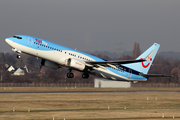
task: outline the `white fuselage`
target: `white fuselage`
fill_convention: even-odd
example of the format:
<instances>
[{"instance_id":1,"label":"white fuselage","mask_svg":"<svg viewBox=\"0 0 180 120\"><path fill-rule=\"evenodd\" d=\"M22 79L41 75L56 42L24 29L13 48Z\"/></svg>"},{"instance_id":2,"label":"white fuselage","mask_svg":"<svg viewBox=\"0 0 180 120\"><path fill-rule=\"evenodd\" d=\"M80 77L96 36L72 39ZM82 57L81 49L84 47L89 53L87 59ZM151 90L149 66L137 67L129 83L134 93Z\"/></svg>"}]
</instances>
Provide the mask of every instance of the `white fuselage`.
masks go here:
<instances>
[{"instance_id":1,"label":"white fuselage","mask_svg":"<svg viewBox=\"0 0 180 120\"><path fill-rule=\"evenodd\" d=\"M81 61L85 63L85 61L102 61L104 60L95 56L90 55L76 50L65 47L65 48L54 43L52 44L51 42L43 40L45 41L42 41L46 43L47 44L38 43L36 38L31 37L31 41L29 41L29 37L27 40L23 39L24 40L23 43L19 42L16 42L16 40L12 40L8 38L7 37L6 41L13 49L15 51L20 53L21 52L38 57L42 58L43 59L51 61L58 64L62 66L68 67L67 64L67 60L70 58L74 58ZM112 80L125 81L139 81L137 80L145 81L148 79L143 77L141 76L135 75L130 71L131 70L127 71L123 68L122 70L120 67L114 66L114 68L112 67L105 67L99 66L97 67L93 67L93 68L89 73L100 77ZM54 48L53 50L51 49L50 48L50 47ZM48 47L46 46L49 45Z\"/></svg>"}]
</instances>

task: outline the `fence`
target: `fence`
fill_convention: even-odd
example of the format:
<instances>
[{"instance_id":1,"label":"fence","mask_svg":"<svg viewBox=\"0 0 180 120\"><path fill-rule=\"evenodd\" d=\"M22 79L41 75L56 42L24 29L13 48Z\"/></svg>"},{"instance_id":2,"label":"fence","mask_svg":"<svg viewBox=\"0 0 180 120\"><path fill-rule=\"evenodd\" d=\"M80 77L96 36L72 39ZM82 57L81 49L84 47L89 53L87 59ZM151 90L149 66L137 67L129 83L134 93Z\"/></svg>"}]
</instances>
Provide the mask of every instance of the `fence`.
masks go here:
<instances>
[{"instance_id":1,"label":"fence","mask_svg":"<svg viewBox=\"0 0 180 120\"><path fill-rule=\"evenodd\" d=\"M94 87L94 83L0 83L0 87L76 87L74 86L79 87Z\"/></svg>"},{"instance_id":2,"label":"fence","mask_svg":"<svg viewBox=\"0 0 180 120\"><path fill-rule=\"evenodd\" d=\"M138 84L134 83L136 84L131 84L131 87L180 87L180 84L176 83L136 83Z\"/></svg>"},{"instance_id":3,"label":"fence","mask_svg":"<svg viewBox=\"0 0 180 120\"><path fill-rule=\"evenodd\" d=\"M79 87L94 87L94 83L0 83L0 87L76 87L74 86ZM180 87L180 84L176 83L167 83L169 84L161 83L134 83L136 84L131 84L131 87Z\"/></svg>"}]
</instances>

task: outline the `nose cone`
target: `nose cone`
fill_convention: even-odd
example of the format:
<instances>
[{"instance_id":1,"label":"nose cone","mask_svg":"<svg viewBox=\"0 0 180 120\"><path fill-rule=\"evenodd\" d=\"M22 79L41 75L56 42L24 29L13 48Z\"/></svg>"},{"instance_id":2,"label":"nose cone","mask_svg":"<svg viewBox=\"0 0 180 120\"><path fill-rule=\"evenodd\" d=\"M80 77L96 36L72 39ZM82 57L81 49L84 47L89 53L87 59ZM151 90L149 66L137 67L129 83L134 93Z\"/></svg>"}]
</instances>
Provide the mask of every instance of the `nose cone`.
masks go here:
<instances>
[{"instance_id":1,"label":"nose cone","mask_svg":"<svg viewBox=\"0 0 180 120\"><path fill-rule=\"evenodd\" d=\"M10 40L7 38L5 39L6 43L10 44Z\"/></svg>"},{"instance_id":2,"label":"nose cone","mask_svg":"<svg viewBox=\"0 0 180 120\"><path fill-rule=\"evenodd\" d=\"M5 40L7 44L11 46L12 48L12 43L13 43L10 39L6 38Z\"/></svg>"},{"instance_id":3,"label":"nose cone","mask_svg":"<svg viewBox=\"0 0 180 120\"><path fill-rule=\"evenodd\" d=\"M7 42L10 40L7 38L4 40Z\"/></svg>"}]
</instances>

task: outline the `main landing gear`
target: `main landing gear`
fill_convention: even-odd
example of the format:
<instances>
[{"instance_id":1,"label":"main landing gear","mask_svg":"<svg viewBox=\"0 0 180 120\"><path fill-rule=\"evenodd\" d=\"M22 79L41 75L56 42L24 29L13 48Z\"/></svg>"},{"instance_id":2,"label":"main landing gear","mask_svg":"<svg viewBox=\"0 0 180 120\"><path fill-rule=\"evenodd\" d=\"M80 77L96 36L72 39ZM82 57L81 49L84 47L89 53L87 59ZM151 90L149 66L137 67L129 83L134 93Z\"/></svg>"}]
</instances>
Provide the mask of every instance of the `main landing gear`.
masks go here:
<instances>
[{"instance_id":1,"label":"main landing gear","mask_svg":"<svg viewBox=\"0 0 180 120\"><path fill-rule=\"evenodd\" d=\"M70 72L73 70L70 70L68 74L67 72L67 78L73 78L74 77L74 73ZM86 79L89 78L89 74L86 72L82 74L82 78Z\"/></svg>"},{"instance_id":2,"label":"main landing gear","mask_svg":"<svg viewBox=\"0 0 180 120\"><path fill-rule=\"evenodd\" d=\"M74 77L74 73L70 72L73 70L70 70L68 74L67 72L67 77L69 78L73 78Z\"/></svg>"},{"instance_id":3,"label":"main landing gear","mask_svg":"<svg viewBox=\"0 0 180 120\"><path fill-rule=\"evenodd\" d=\"M82 78L86 79L89 78L89 72L87 71L89 71L87 67L84 71L83 75L82 73Z\"/></svg>"},{"instance_id":4,"label":"main landing gear","mask_svg":"<svg viewBox=\"0 0 180 120\"><path fill-rule=\"evenodd\" d=\"M82 78L86 79L89 78L89 74L87 73L83 73L82 76Z\"/></svg>"},{"instance_id":5,"label":"main landing gear","mask_svg":"<svg viewBox=\"0 0 180 120\"><path fill-rule=\"evenodd\" d=\"M67 75L68 78L73 78L74 76L75 75L71 72L67 73Z\"/></svg>"}]
</instances>

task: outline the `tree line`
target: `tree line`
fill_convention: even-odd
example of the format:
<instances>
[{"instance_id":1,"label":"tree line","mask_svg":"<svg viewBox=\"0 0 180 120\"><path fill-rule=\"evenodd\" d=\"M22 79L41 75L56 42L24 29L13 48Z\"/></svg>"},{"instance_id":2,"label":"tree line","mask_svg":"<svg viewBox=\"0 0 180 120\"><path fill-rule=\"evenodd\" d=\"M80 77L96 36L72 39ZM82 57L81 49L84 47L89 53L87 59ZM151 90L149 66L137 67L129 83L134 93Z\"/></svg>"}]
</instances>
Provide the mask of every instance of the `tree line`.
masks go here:
<instances>
[{"instance_id":1,"label":"tree line","mask_svg":"<svg viewBox=\"0 0 180 120\"><path fill-rule=\"evenodd\" d=\"M0 53L0 71L1 69L0 76L0 82L5 82L22 83L26 82L27 83L93 83L95 77L91 75L88 79L84 79L81 77L82 73L77 71L73 71L75 74L74 78L67 78L66 76L68 72L69 72L67 68L61 68L57 70L53 70L45 67L40 68L41 59L40 59L36 57L24 54L21 55L21 59L17 59L16 57L17 53ZM148 83L180 83L180 60L178 59L169 58L165 58L161 55L157 55L153 63L153 64L150 69L149 73L156 74L166 74L175 76L171 78L149 78ZM25 75L23 76L15 76L11 75L11 73L6 70L5 65L6 64L11 65L16 68L22 68L26 65L28 69L29 73L25 73ZM123 55L116 59L117 60L125 60L134 59L140 55L141 53L140 51L140 47L139 43L134 43L134 47L132 51L132 55ZM112 60L109 56L101 54L91 54L107 60Z\"/></svg>"}]
</instances>

